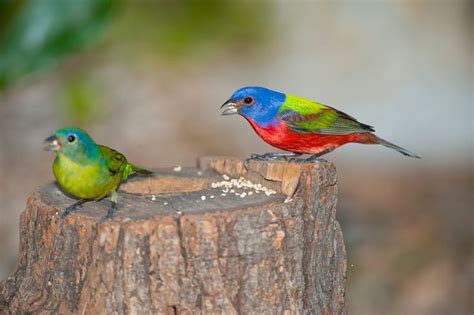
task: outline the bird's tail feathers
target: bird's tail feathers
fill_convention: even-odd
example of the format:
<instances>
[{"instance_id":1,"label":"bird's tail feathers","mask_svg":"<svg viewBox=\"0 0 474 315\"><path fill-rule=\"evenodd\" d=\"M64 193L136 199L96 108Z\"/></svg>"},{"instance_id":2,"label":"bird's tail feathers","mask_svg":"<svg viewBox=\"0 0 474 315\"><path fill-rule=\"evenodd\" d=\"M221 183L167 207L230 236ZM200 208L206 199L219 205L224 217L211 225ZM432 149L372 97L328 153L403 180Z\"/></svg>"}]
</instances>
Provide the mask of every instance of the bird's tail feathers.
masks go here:
<instances>
[{"instance_id":1,"label":"bird's tail feathers","mask_svg":"<svg viewBox=\"0 0 474 315\"><path fill-rule=\"evenodd\" d=\"M406 156L407 156L420 159L421 157L415 153L396 145L390 142L376 136L376 143L387 147L395 150Z\"/></svg>"},{"instance_id":2,"label":"bird's tail feathers","mask_svg":"<svg viewBox=\"0 0 474 315\"><path fill-rule=\"evenodd\" d=\"M143 175L152 175L153 173L153 172L148 170L141 167L135 166L137 165L130 164L132 173L137 173Z\"/></svg>"}]
</instances>

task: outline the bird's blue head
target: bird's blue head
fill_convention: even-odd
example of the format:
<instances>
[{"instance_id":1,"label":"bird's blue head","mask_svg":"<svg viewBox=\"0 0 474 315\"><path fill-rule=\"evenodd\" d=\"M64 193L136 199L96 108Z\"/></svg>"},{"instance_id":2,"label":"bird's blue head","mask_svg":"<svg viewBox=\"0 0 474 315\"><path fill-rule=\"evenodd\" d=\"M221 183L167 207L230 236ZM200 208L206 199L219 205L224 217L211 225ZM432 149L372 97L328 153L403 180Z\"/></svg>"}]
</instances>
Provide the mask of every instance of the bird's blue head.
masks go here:
<instances>
[{"instance_id":1,"label":"bird's blue head","mask_svg":"<svg viewBox=\"0 0 474 315\"><path fill-rule=\"evenodd\" d=\"M75 160L82 160L93 159L99 156L100 150L98 146L86 132L79 128L61 128L56 130L54 134L46 139L44 143L44 149L48 151L54 151Z\"/></svg>"},{"instance_id":2,"label":"bird's blue head","mask_svg":"<svg viewBox=\"0 0 474 315\"><path fill-rule=\"evenodd\" d=\"M285 94L262 87L243 87L238 90L232 95L233 96L220 107L224 109L222 115L240 114L246 118L254 121L259 125L263 127L267 126L276 122L276 116L278 111L285 101L286 97Z\"/></svg>"}]
</instances>

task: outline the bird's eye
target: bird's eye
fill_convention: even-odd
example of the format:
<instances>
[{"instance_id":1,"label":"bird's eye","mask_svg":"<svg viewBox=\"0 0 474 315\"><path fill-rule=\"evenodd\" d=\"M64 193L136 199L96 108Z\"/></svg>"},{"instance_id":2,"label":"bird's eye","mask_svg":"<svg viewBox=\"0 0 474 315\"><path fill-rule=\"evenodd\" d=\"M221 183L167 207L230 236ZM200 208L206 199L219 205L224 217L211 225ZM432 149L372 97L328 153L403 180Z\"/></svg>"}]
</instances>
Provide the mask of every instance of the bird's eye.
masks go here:
<instances>
[{"instance_id":1,"label":"bird's eye","mask_svg":"<svg viewBox=\"0 0 474 315\"><path fill-rule=\"evenodd\" d=\"M246 105L250 105L253 104L254 100L254 98L252 97L245 97L244 100L243 100Z\"/></svg>"},{"instance_id":2,"label":"bird's eye","mask_svg":"<svg viewBox=\"0 0 474 315\"><path fill-rule=\"evenodd\" d=\"M69 143L73 143L76 139L75 135L69 135L67 138L67 139Z\"/></svg>"}]
</instances>

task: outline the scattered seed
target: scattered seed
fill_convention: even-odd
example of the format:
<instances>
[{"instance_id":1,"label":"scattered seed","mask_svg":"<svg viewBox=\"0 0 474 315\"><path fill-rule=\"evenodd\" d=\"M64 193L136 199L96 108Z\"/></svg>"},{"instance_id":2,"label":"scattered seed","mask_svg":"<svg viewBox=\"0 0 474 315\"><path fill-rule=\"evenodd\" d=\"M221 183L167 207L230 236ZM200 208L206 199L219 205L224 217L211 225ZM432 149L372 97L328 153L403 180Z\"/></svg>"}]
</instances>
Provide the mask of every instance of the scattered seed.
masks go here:
<instances>
[{"instance_id":1,"label":"scattered seed","mask_svg":"<svg viewBox=\"0 0 474 315\"><path fill-rule=\"evenodd\" d=\"M204 195L202 195L201 198L201 200L204 200L202 201L206 200L206 196Z\"/></svg>"},{"instance_id":2,"label":"scattered seed","mask_svg":"<svg viewBox=\"0 0 474 315\"><path fill-rule=\"evenodd\" d=\"M210 183L212 188L221 188L222 194L226 194L229 192L236 195L240 196L242 193L242 191L236 193L236 190L245 190L246 192L245 196L250 195L254 193L258 193L263 192L268 196L276 193L277 192L266 187L261 184L255 184L241 176L239 179L234 178L230 179L229 175L222 175L225 180L223 181Z\"/></svg>"},{"instance_id":3,"label":"scattered seed","mask_svg":"<svg viewBox=\"0 0 474 315\"><path fill-rule=\"evenodd\" d=\"M164 205L168 205L168 202L165 201L163 204Z\"/></svg>"},{"instance_id":4,"label":"scattered seed","mask_svg":"<svg viewBox=\"0 0 474 315\"><path fill-rule=\"evenodd\" d=\"M212 195L211 194L210 199L214 199L215 197L216 196Z\"/></svg>"},{"instance_id":5,"label":"scattered seed","mask_svg":"<svg viewBox=\"0 0 474 315\"><path fill-rule=\"evenodd\" d=\"M152 195L151 198L152 201L155 201L156 200L156 196L154 195Z\"/></svg>"},{"instance_id":6,"label":"scattered seed","mask_svg":"<svg viewBox=\"0 0 474 315\"><path fill-rule=\"evenodd\" d=\"M175 167L172 169L176 172L180 172L182 169L183 168L179 165Z\"/></svg>"}]
</instances>

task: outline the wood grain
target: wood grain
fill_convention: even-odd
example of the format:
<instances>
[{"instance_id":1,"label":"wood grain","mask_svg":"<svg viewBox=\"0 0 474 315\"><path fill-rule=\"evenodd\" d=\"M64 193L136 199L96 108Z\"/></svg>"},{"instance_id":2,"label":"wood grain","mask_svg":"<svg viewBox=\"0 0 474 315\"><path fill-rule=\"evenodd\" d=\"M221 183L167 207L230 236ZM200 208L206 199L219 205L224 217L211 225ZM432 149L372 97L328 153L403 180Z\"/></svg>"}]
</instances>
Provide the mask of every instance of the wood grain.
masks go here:
<instances>
[{"instance_id":1,"label":"wood grain","mask_svg":"<svg viewBox=\"0 0 474 315\"><path fill-rule=\"evenodd\" d=\"M100 219L106 212L110 200L88 203L61 222L57 215L74 200L66 196L52 183L40 187L29 199L20 220L20 251L15 274L0 284L0 310L8 314L304 314L345 314L346 255L341 230L336 219L337 184L335 167L332 163L296 164L281 162L245 161L224 157L206 157L199 160L199 167L176 171L161 169L151 178L135 177L121 188L117 217L101 224ZM243 178L276 191L269 195L250 188L236 188L222 196L222 188L212 188L224 180L223 173L232 178Z\"/></svg>"}]
</instances>

